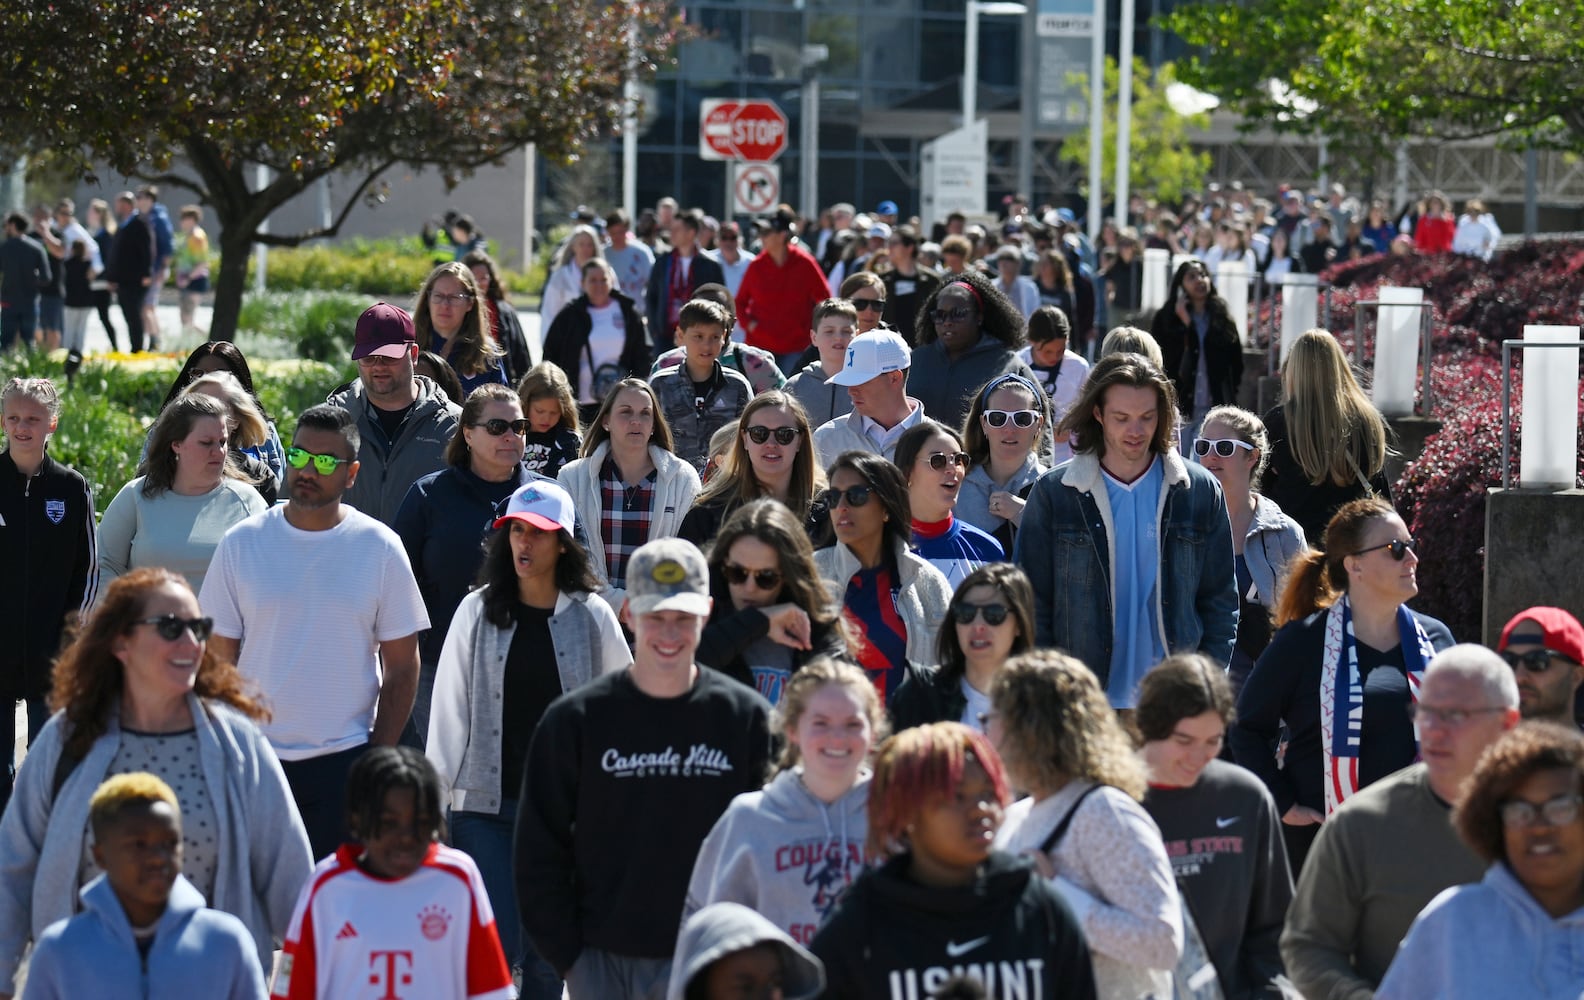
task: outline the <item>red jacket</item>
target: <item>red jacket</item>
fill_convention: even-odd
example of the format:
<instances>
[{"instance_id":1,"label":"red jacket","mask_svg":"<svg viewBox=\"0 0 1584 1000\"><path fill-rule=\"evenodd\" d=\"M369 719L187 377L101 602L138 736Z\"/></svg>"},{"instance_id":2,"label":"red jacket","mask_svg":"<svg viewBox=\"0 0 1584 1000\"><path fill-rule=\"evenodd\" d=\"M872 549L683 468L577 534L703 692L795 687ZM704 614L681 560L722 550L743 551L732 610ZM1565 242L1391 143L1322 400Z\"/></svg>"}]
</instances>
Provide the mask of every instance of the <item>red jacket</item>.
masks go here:
<instances>
[{"instance_id":1,"label":"red jacket","mask_svg":"<svg viewBox=\"0 0 1584 1000\"><path fill-rule=\"evenodd\" d=\"M747 332L747 343L779 355L802 351L809 346L813 309L831 294L824 273L814 256L799 244L791 243L785 264L778 266L767 251L756 256L745 271L736 298L739 322Z\"/></svg>"},{"instance_id":2,"label":"red jacket","mask_svg":"<svg viewBox=\"0 0 1584 1000\"><path fill-rule=\"evenodd\" d=\"M1449 215L1429 216L1422 216L1415 225L1413 235L1416 248L1425 253L1447 252L1451 249L1455 231L1455 222Z\"/></svg>"}]
</instances>

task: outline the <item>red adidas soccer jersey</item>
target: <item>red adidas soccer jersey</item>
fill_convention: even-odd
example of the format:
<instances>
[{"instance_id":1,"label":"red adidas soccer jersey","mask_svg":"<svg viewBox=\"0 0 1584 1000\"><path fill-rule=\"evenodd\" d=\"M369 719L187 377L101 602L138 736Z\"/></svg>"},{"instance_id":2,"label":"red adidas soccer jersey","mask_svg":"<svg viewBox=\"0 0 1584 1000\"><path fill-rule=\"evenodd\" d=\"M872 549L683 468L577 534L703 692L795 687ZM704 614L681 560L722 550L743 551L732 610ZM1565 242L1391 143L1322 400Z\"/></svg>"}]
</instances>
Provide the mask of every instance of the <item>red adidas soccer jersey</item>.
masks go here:
<instances>
[{"instance_id":1,"label":"red adidas soccer jersey","mask_svg":"<svg viewBox=\"0 0 1584 1000\"><path fill-rule=\"evenodd\" d=\"M361 870L356 863L359 847L347 844L317 866L295 910L272 996L289 1000L437 1000L510 997L513 983L498 937L490 903L475 863L465 853L434 843L416 872L400 880L380 879Z\"/></svg>"}]
</instances>

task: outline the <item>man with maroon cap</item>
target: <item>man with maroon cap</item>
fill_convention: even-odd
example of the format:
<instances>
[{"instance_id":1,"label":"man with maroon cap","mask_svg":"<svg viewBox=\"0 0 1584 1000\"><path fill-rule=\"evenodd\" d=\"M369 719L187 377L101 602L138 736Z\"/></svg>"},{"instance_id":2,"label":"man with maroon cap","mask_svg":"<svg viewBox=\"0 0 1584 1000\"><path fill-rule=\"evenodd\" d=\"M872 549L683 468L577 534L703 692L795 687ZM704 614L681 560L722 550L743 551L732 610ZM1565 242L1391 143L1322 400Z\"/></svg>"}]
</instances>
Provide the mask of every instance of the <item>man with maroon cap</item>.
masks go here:
<instances>
[{"instance_id":1,"label":"man with maroon cap","mask_svg":"<svg viewBox=\"0 0 1584 1000\"><path fill-rule=\"evenodd\" d=\"M1547 721L1570 727L1578 726L1577 696L1584 679L1584 626L1567 610L1544 606L1530 608L1515 615L1503 629L1497 649L1514 671L1519 691L1521 716L1525 721Z\"/></svg>"},{"instance_id":2,"label":"man with maroon cap","mask_svg":"<svg viewBox=\"0 0 1584 1000\"><path fill-rule=\"evenodd\" d=\"M350 386L332 393L326 402L352 412L362 436L358 454L361 472L345 492L345 502L386 524L391 524L411 484L421 477L444 468L444 450L458 428L461 411L432 380L414 372L418 349L411 315L400 308L381 301L363 312L357 323L352 358L358 363L359 377Z\"/></svg>"}]
</instances>

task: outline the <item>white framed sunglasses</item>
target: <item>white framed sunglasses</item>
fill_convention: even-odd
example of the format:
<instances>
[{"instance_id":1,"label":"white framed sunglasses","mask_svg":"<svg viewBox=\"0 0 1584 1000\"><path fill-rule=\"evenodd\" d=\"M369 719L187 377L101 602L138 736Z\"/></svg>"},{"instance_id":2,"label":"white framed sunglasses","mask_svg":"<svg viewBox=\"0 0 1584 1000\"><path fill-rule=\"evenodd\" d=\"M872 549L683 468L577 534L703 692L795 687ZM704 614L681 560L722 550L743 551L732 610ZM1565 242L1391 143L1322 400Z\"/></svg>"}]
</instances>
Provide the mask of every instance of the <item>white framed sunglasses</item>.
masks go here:
<instances>
[{"instance_id":1,"label":"white framed sunglasses","mask_svg":"<svg viewBox=\"0 0 1584 1000\"><path fill-rule=\"evenodd\" d=\"M1039 410L1033 409L1027 409L1011 411L992 409L988 409L983 412L982 417L985 423L992 428L1000 428L1006 425L1009 420L1015 427L1026 428L1034 426L1039 420L1041 415Z\"/></svg>"},{"instance_id":2,"label":"white framed sunglasses","mask_svg":"<svg viewBox=\"0 0 1584 1000\"><path fill-rule=\"evenodd\" d=\"M1210 439L1199 437L1194 440L1193 448L1196 455L1200 457L1205 457L1213 450L1219 457L1230 458L1239 450L1253 451L1253 445L1238 439Z\"/></svg>"}]
</instances>

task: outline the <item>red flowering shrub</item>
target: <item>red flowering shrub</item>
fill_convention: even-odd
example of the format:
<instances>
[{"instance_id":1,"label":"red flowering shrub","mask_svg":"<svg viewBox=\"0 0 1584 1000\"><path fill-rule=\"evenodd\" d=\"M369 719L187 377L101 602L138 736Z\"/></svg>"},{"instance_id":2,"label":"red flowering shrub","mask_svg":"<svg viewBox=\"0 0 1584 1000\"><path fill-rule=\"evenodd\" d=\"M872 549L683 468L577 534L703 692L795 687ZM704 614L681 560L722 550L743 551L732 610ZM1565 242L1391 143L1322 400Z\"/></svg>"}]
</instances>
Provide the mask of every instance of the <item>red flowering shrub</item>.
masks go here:
<instances>
[{"instance_id":1,"label":"red flowering shrub","mask_svg":"<svg viewBox=\"0 0 1584 1000\"><path fill-rule=\"evenodd\" d=\"M1415 607L1444 621L1459 639L1472 640L1481 634L1486 491L1501 484L1501 340L1521 338L1525 324L1580 325L1584 315L1584 245L1572 242L1523 245L1489 263L1453 255L1398 257L1378 256L1333 267L1325 276L1333 283L1331 331L1351 346L1355 302L1375 298L1382 284L1423 287L1434 318L1433 416L1442 421L1442 430L1428 439L1422 456L1408 465L1393 488L1396 505L1420 544L1419 594ZM1513 379L1512 473L1518 473L1520 436L1516 421L1522 402L1522 352L1516 352Z\"/></svg>"}]
</instances>

